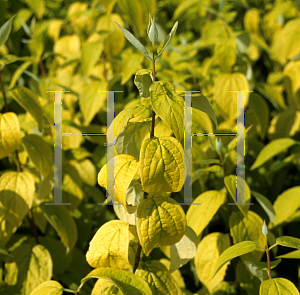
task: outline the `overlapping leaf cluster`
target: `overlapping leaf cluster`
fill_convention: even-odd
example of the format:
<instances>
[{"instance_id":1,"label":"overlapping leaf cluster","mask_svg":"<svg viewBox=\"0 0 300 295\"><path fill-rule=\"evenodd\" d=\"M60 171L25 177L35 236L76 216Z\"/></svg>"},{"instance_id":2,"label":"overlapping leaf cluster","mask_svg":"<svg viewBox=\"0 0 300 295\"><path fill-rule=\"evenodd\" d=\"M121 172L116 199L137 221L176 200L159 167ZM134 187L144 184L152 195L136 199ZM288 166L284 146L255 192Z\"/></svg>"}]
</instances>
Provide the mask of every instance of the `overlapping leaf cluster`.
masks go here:
<instances>
[{"instance_id":1,"label":"overlapping leaf cluster","mask_svg":"<svg viewBox=\"0 0 300 295\"><path fill-rule=\"evenodd\" d=\"M291 269L296 270L299 257L299 224L300 194L299 188L300 82L299 4L295 1L256 1L141 0L95 0L87 2L30 1L1 1L0 18L0 255L1 264L0 294L60 295L67 291L82 294L235 294L239 291L248 294L299 294L299 279L296 274L290 277L281 260L288 259ZM201 90L201 94L192 94L192 133L236 133L236 94L227 90L254 90L245 95L245 167L246 171L245 202L253 205L227 206L236 200L236 138L192 136L193 203L202 205L180 206L184 199L184 119L185 95L174 90ZM107 176L105 136L62 136L63 201L71 206L50 206L44 203L53 203L54 94L45 90L64 90L62 106L62 134L105 133L113 130L107 125L106 90L122 90L123 94L115 94L114 146L115 200L112 210L98 204L105 204L105 190L112 182ZM283 252L284 247L293 248L291 252Z\"/></svg>"}]
</instances>

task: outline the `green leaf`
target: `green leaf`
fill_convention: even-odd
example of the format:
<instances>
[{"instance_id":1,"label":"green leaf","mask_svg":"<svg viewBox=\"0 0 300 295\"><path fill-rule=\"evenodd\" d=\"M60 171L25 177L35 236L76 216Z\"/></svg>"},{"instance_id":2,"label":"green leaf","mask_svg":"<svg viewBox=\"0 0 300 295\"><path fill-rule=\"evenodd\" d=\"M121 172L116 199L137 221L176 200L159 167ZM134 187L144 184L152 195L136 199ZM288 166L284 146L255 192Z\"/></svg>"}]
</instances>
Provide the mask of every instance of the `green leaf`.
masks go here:
<instances>
[{"instance_id":1,"label":"green leaf","mask_svg":"<svg viewBox=\"0 0 300 295\"><path fill-rule=\"evenodd\" d=\"M142 69L137 72L134 79L134 83L138 89L141 97L146 98L150 96L150 94L149 89L152 83L153 78L152 77L152 73L151 71L146 69Z\"/></svg>"},{"instance_id":2,"label":"green leaf","mask_svg":"<svg viewBox=\"0 0 300 295\"><path fill-rule=\"evenodd\" d=\"M145 47L127 30L121 26L117 23L115 22L121 30L128 41L139 50L147 57L151 60L153 60L152 59Z\"/></svg>"},{"instance_id":3,"label":"green leaf","mask_svg":"<svg viewBox=\"0 0 300 295\"><path fill-rule=\"evenodd\" d=\"M11 31L13 18L16 16L13 16L1 26L0 31L0 46L2 46L7 40L9 36Z\"/></svg>"},{"instance_id":4,"label":"green leaf","mask_svg":"<svg viewBox=\"0 0 300 295\"><path fill-rule=\"evenodd\" d=\"M150 97L152 106L155 112L174 133L177 139L181 141L184 131L184 100L180 96L175 93L174 86L170 82L164 81L159 81L154 83L150 87Z\"/></svg>"},{"instance_id":5,"label":"green leaf","mask_svg":"<svg viewBox=\"0 0 300 295\"><path fill-rule=\"evenodd\" d=\"M278 196L273 205L276 216L274 222L270 226L270 228L273 228L285 222L288 222L293 216L297 210L300 206L300 186L296 186L285 191L282 194Z\"/></svg>"},{"instance_id":6,"label":"green leaf","mask_svg":"<svg viewBox=\"0 0 300 295\"><path fill-rule=\"evenodd\" d=\"M133 156L138 161L139 161L141 146L146 137L149 137L150 133L151 124L152 120L148 119L143 122L137 122L133 123L129 122L122 133L121 133L116 137L115 146L118 154L127 154Z\"/></svg>"},{"instance_id":7,"label":"green leaf","mask_svg":"<svg viewBox=\"0 0 300 295\"><path fill-rule=\"evenodd\" d=\"M275 258L280 258L295 259L300 259L300 250L296 250L291 252L290 252L286 254L278 256Z\"/></svg>"},{"instance_id":8,"label":"green leaf","mask_svg":"<svg viewBox=\"0 0 300 295\"><path fill-rule=\"evenodd\" d=\"M33 92L29 89L23 86L20 86L10 91L10 93L15 100L26 110L30 113L37 122L38 123L39 131L43 131L43 119L44 121L43 115L43 111L38 100L38 96Z\"/></svg>"},{"instance_id":9,"label":"green leaf","mask_svg":"<svg viewBox=\"0 0 300 295\"><path fill-rule=\"evenodd\" d=\"M90 243L88 251L86 255L86 259L90 266L95 268L102 267L110 267L120 269L128 269L132 268L134 261L130 263L128 255L129 239L129 225L127 222L119 220L112 220L107 222L99 228Z\"/></svg>"},{"instance_id":10,"label":"green leaf","mask_svg":"<svg viewBox=\"0 0 300 295\"><path fill-rule=\"evenodd\" d=\"M250 262L253 265L255 265L260 268L264 270L268 270L268 263L266 262L253 262L245 261L245 262L247 265L247 267ZM281 261L281 259L277 259L279 260L271 261L270 263L271 269L275 268Z\"/></svg>"},{"instance_id":11,"label":"green leaf","mask_svg":"<svg viewBox=\"0 0 300 295\"><path fill-rule=\"evenodd\" d=\"M177 283L168 272L166 267L161 262L155 261L149 261L143 264L141 268L137 269L136 274L144 279L149 285L152 291L152 294L178 294L178 295L182 294L181 290Z\"/></svg>"},{"instance_id":12,"label":"green leaf","mask_svg":"<svg viewBox=\"0 0 300 295\"><path fill-rule=\"evenodd\" d=\"M289 236L287 236L277 237L276 242L277 244L282 246L289 247L293 248L298 249L300 250L300 239Z\"/></svg>"},{"instance_id":13,"label":"green leaf","mask_svg":"<svg viewBox=\"0 0 300 295\"><path fill-rule=\"evenodd\" d=\"M236 187L237 183L236 178L241 176L229 175L224 178L224 182L234 202L236 202ZM249 187L247 183L245 181L245 198L244 202L246 203L250 203L251 199L251 195ZM243 215L246 216L250 205L239 205L240 202L241 204L241 200L238 200L237 205L237 206ZM243 181L238 182L241 183L243 183Z\"/></svg>"},{"instance_id":14,"label":"green leaf","mask_svg":"<svg viewBox=\"0 0 300 295\"><path fill-rule=\"evenodd\" d=\"M288 295L299 295L299 292L293 283L288 280L284 278L273 278L275 279L270 279L266 280L261 284L260 288L259 295L270 295L268 294L277 295L283 295L281 294Z\"/></svg>"},{"instance_id":15,"label":"green leaf","mask_svg":"<svg viewBox=\"0 0 300 295\"><path fill-rule=\"evenodd\" d=\"M243 241L228 248L221 254L217 261L214 273L214 277L216 274L222 267L226 262L230 261L234 258L252 252L257 249L257 245L254 242L250 241Z\"/></svg>"},{"instance_id":16,"label":"green leaf","mask_svg":"<svg viewBox=\"0 0 300 295\"><path fill-rule=\"evenodd\" d=\"M257 277L253 277L246 266L245 263L244 264L240 258L237 262L235 274L237 279L240 283L240 287L241 287L247 291L247 294L258 294L259 292L259 288L261 283L259 279Z\"/></svg>"},{"instance_id":17,"label":"green leaf","mask_svg":"<svg viewBox=\"0 0 300 295\"><path fill-rule=\"evenodd\" d=\"M19 57L14 55L10 55L10 54L0 58L0 65L2 65L2 67L0 67L1 68L6 65L13 63L16 61L31 61L31 62L33 61L31 57ZM33 75L32 73L31 75Z\"/></svg>"},{"instance_id":18,"label":"green leaf","mask_svg":"<svg viewBox=\"0 0 300 295\"><path fill-rule=\"evenodd\" d=\"M65 162L62 166L63 181L62 186L63 193L63 197L66 203L71 203L70 207L68 207L69 211L73 212L78 206L83 199L84 198L84 194L82 188L82 180L76 168L68 162Z\"/></svg>"},{"instance_id":19,"label":"green leaf","mask_svg":"<svg viewBox=\"0 0 300 295\"><path fill-rule=\"evenodd\" d=\"M218 232L214 232L207 235L201 240L198 246L197 251L195 258L195 265L197 274L199 279L211 293L213 289L221 283L224 279L229 262L225 263L220 270L216 276L212 279L217 262L220 256L230 245L230 240L228 234L223 234Z\"/></svg>"},{"instance_id":20,"label":"green leaf","mask_svg":"<svg viewBox=\"0 0 300 295\"><path fill-rule=\"evenodd\" d=\"M121 295L121 292L113 282L103 278L99 278L95 284L92 291L91 295Z\"/></svg>"},{"instance_id":21,"label":"green leaf","mask_svg":"<svg viewBox=\"0 0 300 295\"><path fill-rule=\"evenodd\" d=\"M93 68L97 62L103 50L103 45L104 44L99 41L98 42L86 43L82 48L82 54L81 59L83 71L85 77L89 77L90 74Z\"/></svg>"},{"instance_id":22,"label":"green leaf","mask_svg":"<svg viewBox=\"0 0 300 295\"><path fill-rule=\"evenodd\" d=\"M171 245L170 251L171 259L170 257L171 262L169 270L170 274L187 263L192 259L193 259L197 251L198 237L194 230L191 227L187 226L185 233L181 240L177 243L173 245Z\"/></svg>"},{"instance_id":23,"label":"green leaf","mask_svg":"<svg viewBox=\"0 0 300 295\"><path fill-rule=\"evenodd\" d=\"M251 193L256 199L261 206L267 214L269 218L271 223L273 223L275 219L275 212L272 204L266 197L259 193L252 191L251 192Z\"/></svg>"},{"instance_id":24,"label":"green leaf","mask_svg":"<svg viewBox=\"0 0 300 295\"><path fill-rule=\"evenodd\" d=\"M85 183L91 186L95 186L96 184L96 169L94 165L91 160L87 159L84 159L80 161L75 160L71 160L70 163L72 165L76 168L77 171L80 176L81 180Z\"/></svg>"},{"instance_id":25,"label":"green leaf","mask_svg":"<svg viewBox=\"0 0 300 295\"><path fill-rule=\"evenodd\" d=\"M282 152L297 143L296 141L290 138L282 138L274 140L265 146L260 152L256 160L250 169L250 170L254 170L262 165L274 156Z\"/></svg>"},{"instance_id":26,"label":"green leaf","mask_svg":"<svg viewBox=\"0 0 300 295\"><path fill-rule=\"evenodd\" d=\"M14 151L18 149L21 144L21 136L19 120L16 114L12 112L6 112L8 113L0 114L0 159L4 158L10 154Z\"/></svg>"},{"instance_id":27,"label":"green leaf","mask_svg":"<svg viewBox=\"0 0 300 295\"><path fill-rule=\"evenodd\" d=\"M190 206L187 212L186 216L187 220L187 224L193 229L198 236L199 236L212 219L220 207L225 203L226 199L226 195L221 193L217 191L206 191L198 196L192 203L200 204L202 205L194 205ZM198 217L201 216L201 218Z\"/></svg>"},{"instance_id":28,"label":"green leaf","mask_svg":"<svg viewBox=\"0 0 300 295\"><path fill-rule=\"evenodd\" d=\"M147 257L154 247L166 246L174 244L180 241L184 234L186 229L186 220L184 211L180 205L175 205L176 201L168 197L156 197L142 200L138 207L137 214L137 230L140 243Z\"/></svg>"},{"instance_id":29,"label":"green leaf","mask_svg":"<svg viewBox=\"0 0 300 295\"><path fill-rule=\"evenodd\" d=\"M60 283L56 281L50 280L51 281L46 281L41 284L33 290L30 294L31 295L62 295L63 293L63 287Z\"/></svg>"},{"instance_id":30,"label":"green leaf","mask_svg":"<svg viewBox=\"0 0 300 295\"><path fill-rule=\"evenodd\" d=\"M171 41L177 29L178 25L178 21L176 21L176 22L171 30L171 31L161 43L158 47L157 50L157 56L154 58L156 59L161 55L163 51L168 45Z\"/></svg>"},{"instance_id":31,"label":"green leaf","mask_svg":"<svg viewBox=\"0 0 300 295\"><path fill-rule=\"evenodd\" d=\"M265 221L265 219L262 227L262 231L263 235L267 238L268 233L268 229L266 224Z\"/></svg>"},{"instance_id":32,"label":"green leaf","mask_svg":"<svg viewBox=\"0 0 300 295\"><path fill-rule=\"evenodd\" d=\"M14 73L11 79L9 87L10 89L14 87L15 86L17 82L20 77L24 72L32 63L32 61L27 61L25 62L20 66L18 68Z\"/></svg>"},{"instance_id":33,"label":"green leaf","mask_svg":"<svg viewBox=\"0 0 300 295\"><path fill-rule=\"evenodd\" d=\"M68 252L75 246L77 239L77 227L75 222L68 211L65 206L59 206L47 205L43 203L39 205L44 215L48 221L53 227L56 231L60 237L62 242L66 247Z\"/></svg>"},{"instance_id":34,"label":"green leaf","mask_svg":"<svg viewBox=\"0 0 300 295\"><path fill-rule=\"evenodd\" d=\"M158 32L157 27L155 23L155 13L152 20L151 19L151 24L148 32L148 29L147 32L149 38L152 43L153 47L154 45L157 40L158 36Z\"/></svg>"},{"instance_id":35,"label":"green leaf","mask_svg":"<svg viewBox=\"0 0 300 295\"><path fill-rule=\"evenodd\" d=\"M66 254L66 249L62 242L58 239L55 237L51 237L46 235L44 236L39 236L39 240L40 244L47 248L52 258L53 264L53 275L54 277L62 275L67 269L73 258L73 255L75 255L74 251L67 253ZM36 223L36 210L34 213L35 221Z\"/></svg>"},{"instance_id":36,"label":"green leaf","mask_svg":"<svg viewBox=\"0 0 300 295\"><path fill-rule=\"evenodd\" d=\"M17 227L21 225L22 221L31 208L33 203L35 189L35 185L34 180L32 176L29 172L18 172L10 171L2 174L0 181L0 216L4 216L4 218L14 226Z\"/></svg>"},{"instance_id":37,"label":"green leaf","mask_svg":"<svg viewBox=\"0 0 300 295\"><path fill-rule=\"evenodd\" d=\"M113 123L114 127L114 136L116 136L120 134L124 129L124 128L128 123L130 119L132 123L139 120L145 117L148 113L147 107L144 105L135 105L133 106L125 109L120 112L115 118ZM112 130L112 123L108 128L107 134L108 132L109 134Z\"/></svg>"},{"instance_id":38,"label":"green leaf","mask_svg":"<svg viewBox=\"0 0 300 295\"><path fill-rule=\"evenodd\" d=\"M267 270L265 270L258 266L257 263L254 263L249 261L245 261L246 264L249 269L253 275L257 277L262 282L268 278L268 275Z\"/></svg>"},{"instance_id":39,"label":"green leaf","mask_svg":"<svg viewBox=\"0 0 300 295\"><path fill-rule=\"evenodd\" d=\"M246 127L253 125L253 127L249 133L249 134L253 134L255 136L257 132L260 135L261 139L264 139L270 123L269 116L269 109L268 105L264 99L258 94L254 92L255 93L250 93L249 104L248 102L247 110L245 115L246 119Z\"/></svg>"},{"instance_id":40,"label":"green leaf","mask_svg":"<svg viewBox=\"0 0 300 295\"><path fill-rule=\"evenodd\" d=\"M115 192L115 201L121 203L125 205L126 203L125 199L126 195L126 191L139 168L139 164L134 157L130 155L123 154L117 156L112 159L114 162ZM103 187L107 189L108 184L114 180L107 179L107 164L103 166L98 174L98 184Z\"/></svg>"},{"instance_id":41,"label":"green leaf","mask_svg":"<svg viewBox=\"0 0 300 295\"><path fill-rule=\"evenodd\" d=\"M235 244L244 241L250 240L254 242L259 246L265 248L265 238L261 230L262 229L263 221L261 217L252 211L248 211L247 217L244 216L238 211L232 213L229 220L230 232L231 235ZM242 259L247 260L258 262L261 258L264 252L262 249L258 248L257 250L244 256Z\"/></svg>"},{"instance_id":42,"label":"green leaf","mask_svg":"<svg viewBox=\"0 0 300 295\"><path fill-rule=\"evenodd\" d=\"M48 143L46 143L42 137L34 134L29 134L22 138L23 143L25 146L31 160L34 164L39 172L43 175L44 178L49 174L52 169L54 161L53 151L50 147Z\"/></svg>"},{"instance_id":43,"label":"green leaf","mask_svg":"<svg viewBox=\"0 0 300 295\"><path fill-rule=\"evenodd\" d=\"M205 113L210 116L210 117L213 121L216 127L217 130L218 128L218 124L216 116L213 108L209 100L204 96L200 94L196 93L197 94L192 94L192 107L195 109Z\"/></svg>"},{"instance_id":44,"label":"green leaf","mask_svg":"<svg viewBox=\"0 0 300 295\"><path fill-rule=\"evenodd\" d=\"M86 277L81 280L82 283L84 283L88 280L94 278L102 278L112 282L119 288L123 295L152 295L152 292L147 282L140 277L134 274L124 270L111 268L97 268L90 272Z\"/></svg>"},{"instance_id":45,"label":"green leaf","mask_svg":"<svg viewBox=\"0 0 300 295\"><path fill-rule=\"evenodd\" d=\"M137 207L142 199L143 199L144 193L142 186L139 180L135 179L133 179L130 184L126 192L125 200L126 202L126 210L124 206L117 205L113 205L114 210L116 214L119 219L128 223L131 225L136 225Z\"/></svg>"},{"instance_id":46,"label":"green leaf","mask_svg":"<svg viewBox=\"0 0 300 295\"><path fill-rule=\"evenodd\" d=\"M16 293L26 294L30 294L37 286L45 281L50 280L52 276L52 269L53 265L50 253L48 251L44 246L40 245L33 245L33 240L32 243L24 242L14 249L11 254L14 256L14 261L9 263L5 264L6 273L5 280L9 285L13 285L18 292Z\"/></svg>"},{"instance_id":47,"label":"green leaf","mask_svg":"<svg viewBox=\"0 0 300 295\"><path fill-rule=\"evenodd\" d=\"M161 137L157 138L153 137L145 140L142 145L140 153L140 172L143 189L150 194L159 194L165 192L177 192L182 189L184 182L184 151L179 141L178 141L173 137Z\"/></svg>"},{"instance_id":48,"label":"green leaf","mask_svg":"<svg viewBox=\"0 0 300 295\"><path fill-rule=\"evenodd\" d=\"M262 96L266 98L273 104L274 108L278 109L279 110L286 109L285 99L284 98L282 94L282 87L279 85L270 84L264 83L255 83L255 88Z\"/></svg>"}]
</instances>

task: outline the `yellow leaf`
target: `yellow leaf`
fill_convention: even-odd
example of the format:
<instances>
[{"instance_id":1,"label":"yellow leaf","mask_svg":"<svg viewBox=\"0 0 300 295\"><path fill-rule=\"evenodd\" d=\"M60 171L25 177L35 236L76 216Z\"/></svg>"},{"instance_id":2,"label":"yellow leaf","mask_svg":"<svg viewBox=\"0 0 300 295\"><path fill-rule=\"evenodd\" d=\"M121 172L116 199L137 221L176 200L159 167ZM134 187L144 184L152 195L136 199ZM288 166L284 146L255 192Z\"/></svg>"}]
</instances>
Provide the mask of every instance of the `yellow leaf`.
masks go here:
<instances>
[{"instance_id":1,"label":"yellow leaf","mask_svg":"<svg viewBox=\"0 0 300 295\"><path fill-rule=\"evenodd\" d=\"M195 232L199 236L204 229L209 223L220 207L225 201L227 195L217 192L219 191L207 191L198 196L192 203L201 203L201 205L196 205L190 206L187 212L186 219L187 217L187 223Z\"/></svg>"},{"instance_id":2,"label":"yellow leaf","mask_svg":"<svg viewBox=\"0 0 300 295\"><path fill-rule=\"evenodd\" d=\"M167 192L177 192L181 190L184 183L184 151L179 141L173 137L162 137L158 138L154 137L148 139L143 142L140 153L140 171L142 184L144 191L145 191L152 195Z\"/></svg>"},{"instance_id":3,"label":"yellow leaf","mask_svg":"<svg viewBox=\"0 0 300 295\"><path fill-rule=\"evenodd\" d=\"M144 250L146 256L148 256L152 249L156 247L172 245L180 241L184 234L186 229L186 219L185 214L180 205L175 205L176 201L168 197L159 197L155 198L149 198L141 201L138 207L137 214L137 230L140 243Z\"/></svg>"},{"instance_id":4,"label":"yellow leaf","mask_svg":"<svg viewBox=\"0 0 300 295\"><path fill-rule=\"evenodd\" d=\"M197 274L199 279L206 287L210 292L221 282L222 282L225 276L226 270L229 264L229 262L226 263L212 279L217 262L219 257L226 249L230 247L230 240L228 234L224 234L217 232L209 234L202 239L198 246L195 258L195 265Z\"/></svg>"},{"instance_id":5,"label":"yellow leaf","mask_svg":"<svg viewBox=\"0 0 300 295\"><path fill-rule=\"evenodd\" d=\"M55 41L57 41L59 37L62 25L66 22L63 20L61 20L57 19L59 20L54 20L50 22L47 32L49 36L50 37Z\"/></svg>"},{"instance_id":6,"label":"yellow leaf","mask_svg":"<svg viewBox=\"0 0 300 295\"><path fill-rule=\"evenodd\" d=\"M20 146L21 142L21 135L19 122L18 118L16 114L11 112L9 112L4 114L0 114L0 159L1 159L7 156L17 149Z\"/></svg>"},{"instance_id":7,"label":"yellow leaf","mask_svg":"<svg viewBox=\"0 0 300 295\"><path fill-rule=\"evenodd\" d=\"M170 83L166 81L159 81L152 84L149 89L150 93L150 98L153 108L156 113L164 122L174 133L176 137L179 141L182 139L184 131L184 99L175 93L174 86Z\"/></svg>"},{"instance_id":8,"label":"yellow leaf","mask_svg":"<svg viewBox=\"0 0 300 295\"><path fill-rule=\"evenodd\" d=\"M103 48L105 53L108 58L112 56L116 55L120 53L124 47L126 42L125 38L123 34L118 28L116 24L117 23L121 25L122 26L124 26L124 23L121 17L117 14L113 13L114 14L107 14L100 17L97 23L96 28L97 31L106 31L105 36L103 33L104 39L104 46Z\"/></svg>"},{"instance_id":9,"label":"yellow leaf","mask_svg":"<svg viewBox=\"0 0 300 295\"><path fill-rule=\"evenodd\" d=\"M34 195L35 187L34 180L30 173L26 172L7 172L1 175L0 182L0 216L3 214L8 221L14 226L20 226L24 217L25 217L29 210L32 206Z\"/></svg>"},{"instance_id":10,"label":"yellow leaf","mask_svg":"<svg viewBox=\"0 0 300 295\"><path fill-rule=\"evenodd\" d=\"M240 73L222 73L217 76L215 81L214 88L214 100L216 103L223 118L233 120L237 117L237 93L231 93L228 91L240 91L244 90L246 91L250 91L249 85L247 80L244 74ZM245 101L244 105L246 106L249 98L249 93L245 93Z\"/></svg>"},{"instance_id":11,"label":"yellow leaf","mask_svg":"<svg viewBox=\"0 0 300 295\"><path fill-rule=\"evenodd\" d=\"M299 293L295 285L290 281L284 278L276 278L272 279L264 280L260 287L259 295L269 295L267 294L279 295L283 294L290 295L299 295Z\"/></svg>"},{"instance_id":12,"label":"yellow leaf","mask_svg":"<svg viewBox=\"0 0 300 295\"><path fill-rule=\"evenodd\" d=\"M127 189L136 173L138 169L138 163L134 157L129 155L122 154L117 156L113 159L114 163L115 190L115 198L116 202L119 202L125 205L126 203L125 198ZM98 181L99 185L105 188L107 187L107 182L110 182L114 180L107 180L107 164L103 166L98 174Z\"/></svg>"},{"instance_id":13,"label":"yellow leaf","mask_svg":"<svg viewBox=\"0 0 300 295\"><path fill-rule=\"evenodd\" d=\"M297 210L300 206L300 186L296 186L294 187L289 189L285 191L277 197L273 205L275 213L275 219L274 223L270 225L272 229L273 228L291 219Z\"/></svg>"},{"instance_id":14,"label":"yellow leaf","mask_svg":"<svg viewBox=\"0 0 300 295\"><path fill-rule=\"evenodd\" d=\"M285 67L283 71L284 76L290 78L291 84L291 89L293 93L296 93L300 87L300 78L299 80L300 74L300 60L296 60L298 61L290 61Z\"/></svg>"},{"instance_id":15,"label":"yellow leaf","mask_svg":"<svg viewBox=\"0 0 300 295\"><path fill-rule=\"evenodd\" d=\"M216 44L215 49L215 54L223 71L226 72L230 72L233 65L235 64L236 60L236 42L234 38L229 38L231 39L226 39L221 41Z\"/></svg>"},{"instance_id":16,"label":"yellow leaf","mask_svg":"<svg viewBox=\"0 0 300 295\"><path fill-rule=\"evenodd\" d=\"M274 34L271 50L271 57L276 60L277 60L282 64L286 63L286 61L290 59L299 52L300 48L300 37L299 39L300 31L300 18L296 18L287 22L284 27Z\"/></svg>"},{"instance_id":17,"label":"yellow leaf","mask_svg":"<svg viewBox=\"0 0 300 295\"><path fill-rule=\"evenodd\" d=\"M121 269L131 269L134 263L130 264L128 257L129 237L129 224L123 221L117 220L111 220L102 225L96 233L90 243L88 251L86 255L87 262L94 268L103 267L109 267Z\"/></svg>"},{"instance_id":18,"label":"yellow leaf","mask_svg":"<svg viewBox=\"0 0 300 295\"><path fill-rule=\"evenodd\" d=\"M142 269L137 269L136 274L144 279L149 285L151 289L153 294L161 295L166 294L173 294L180 295L182 294L181 290L179 286L172 276L168 272L166 266L160 262L156 261L149 261L142 264Z\"/></svg>"},{"instance_id":19,"label":"yellow leaf","mask_svg":"<svg viewBox=\"0 0 300 295\"><path fill-rule=\"evenodd\" d=\"M51 281L46 281L41 284L33 290L30 294L31 295L50 295L48 294L55 295L62 295L63 293L63 288L60 283L56 281L50 280Z\"/></svg>"},{"instance_id":20,"label":"yellow leaf","mask_svg":"<svg viewBox=\"0 0 300 295\"><path fill-rule=\"evenodd\" d=\"M78 35L68 35L62 37L55 42L54 47L54 52L59 55L61 55L65 58L63 58L59 56L57 58L58 62L61 66L65 61L75 57L80 51L80 39Z\"/></svg>"},{"instance_id":21,"label":"yellow leaf","mask_svg":"<svg viewBox=\"0 0 300 295\"><path fill-rule=\"evenodd\" d=\"M265 238L262 232L262 228L263 222L262 218L254 212L249 210L246 218L241 212L233 212L231 216L229 221L230 229L230 233L233 238L235 244L239 243L243 241L253 241L257 245L264 248L265 246ZM259 262L264 252L261 248L257 248L257 250L247 254L243 255L242 258L245 262L247 260L255 262Z\"/></svg>"},{"instance_id":22,"label":"yellow leaf","mask_svg":"<svg viewBox=\"0 0 300 295\"><path fill-rule=\"evenodd\" d=\"M249 33L253 33L258 34L259 32L260 13L258 9L254 8L250 8L252 9L247 10L244 16L244 24L245 30Z\"/></svg>"}]
</instances>

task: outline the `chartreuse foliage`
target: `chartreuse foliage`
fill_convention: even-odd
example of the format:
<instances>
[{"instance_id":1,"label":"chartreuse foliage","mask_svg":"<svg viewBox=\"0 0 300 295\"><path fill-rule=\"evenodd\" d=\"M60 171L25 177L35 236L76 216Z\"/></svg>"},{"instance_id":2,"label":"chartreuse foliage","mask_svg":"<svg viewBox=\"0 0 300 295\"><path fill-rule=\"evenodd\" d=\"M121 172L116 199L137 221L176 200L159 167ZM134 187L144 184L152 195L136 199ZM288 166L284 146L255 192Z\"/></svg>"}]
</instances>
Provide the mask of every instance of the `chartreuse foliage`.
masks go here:
<instances>
[{"instance_id":1,"label":"chartreuse foliage","mask_svg":"<svg viewBox=\"0 0 300 295\"><path fill-rule=\"evenodd\" d=\"M0 1L0 88L0 294L23 295L61 295L69 292L78 295L124 295L197 294L298 295L296 276L288 279L281 259L289 259L293 270L298 266L292 263L300 259L300 239L299 233L300 185L299 181L300 87L300 32L299 3L295 1L265 1L125 0L63 1L28 0L24 1ZM185 94L175 90L198 90L201 85L201 93L192 94L192 133L236 133L236 95L228 90L254 90L245 94L245 202L253 205L227 206L236 199L236 138L192 137L192 168L193 206L182 206L185 175L184 147L185 131ZM55 138L53 94L46 90L64 90L62 106L62 132L69 134L114 132L114 179L107 179L105 138L100 136L62 136L62 184L63 202L70 202L70 206L51 206L44 203L53 203L53 147ZM116 95L114 124L106 126L107 90L123 90L122 101ZM105 202L105 190L112 181L115 185L113 211L97 204ZM174 15L169 23L167 15ZM280 251L292 247L290 252Z\"/></svg>"}]
</instances>

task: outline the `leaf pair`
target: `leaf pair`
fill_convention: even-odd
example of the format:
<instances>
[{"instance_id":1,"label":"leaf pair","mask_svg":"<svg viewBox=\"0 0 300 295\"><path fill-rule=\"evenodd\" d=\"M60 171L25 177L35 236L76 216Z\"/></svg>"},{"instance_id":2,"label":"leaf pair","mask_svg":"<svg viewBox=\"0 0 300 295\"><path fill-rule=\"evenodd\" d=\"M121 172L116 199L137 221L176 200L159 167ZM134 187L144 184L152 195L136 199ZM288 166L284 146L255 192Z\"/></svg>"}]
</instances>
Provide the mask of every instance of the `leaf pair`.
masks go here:
<instances>
[{"instance_id":1,"label":"leaf pair","mask_svg":"<svg viewBox=\"0 0 300 295\"><path fill-rule=\"evenodd\" d=\"M116 23L123 33L126 38L130 43L144 54L144 56L148 57L150 60L158 58L171 41L177 29L178 25L178 20L174 25L171 31L161 43L158 47L157 50L157 54L155 58L151 56L147 50L138 39L136 39L134 35L124 28L117 23ZM154 17L151 21L151 16L149 20L149 25L147 31L149 38L153 45L154 47L154 43L157 41L158 35L158 31L155 23L155 19Z\"/></svg>"}]
</instances>

